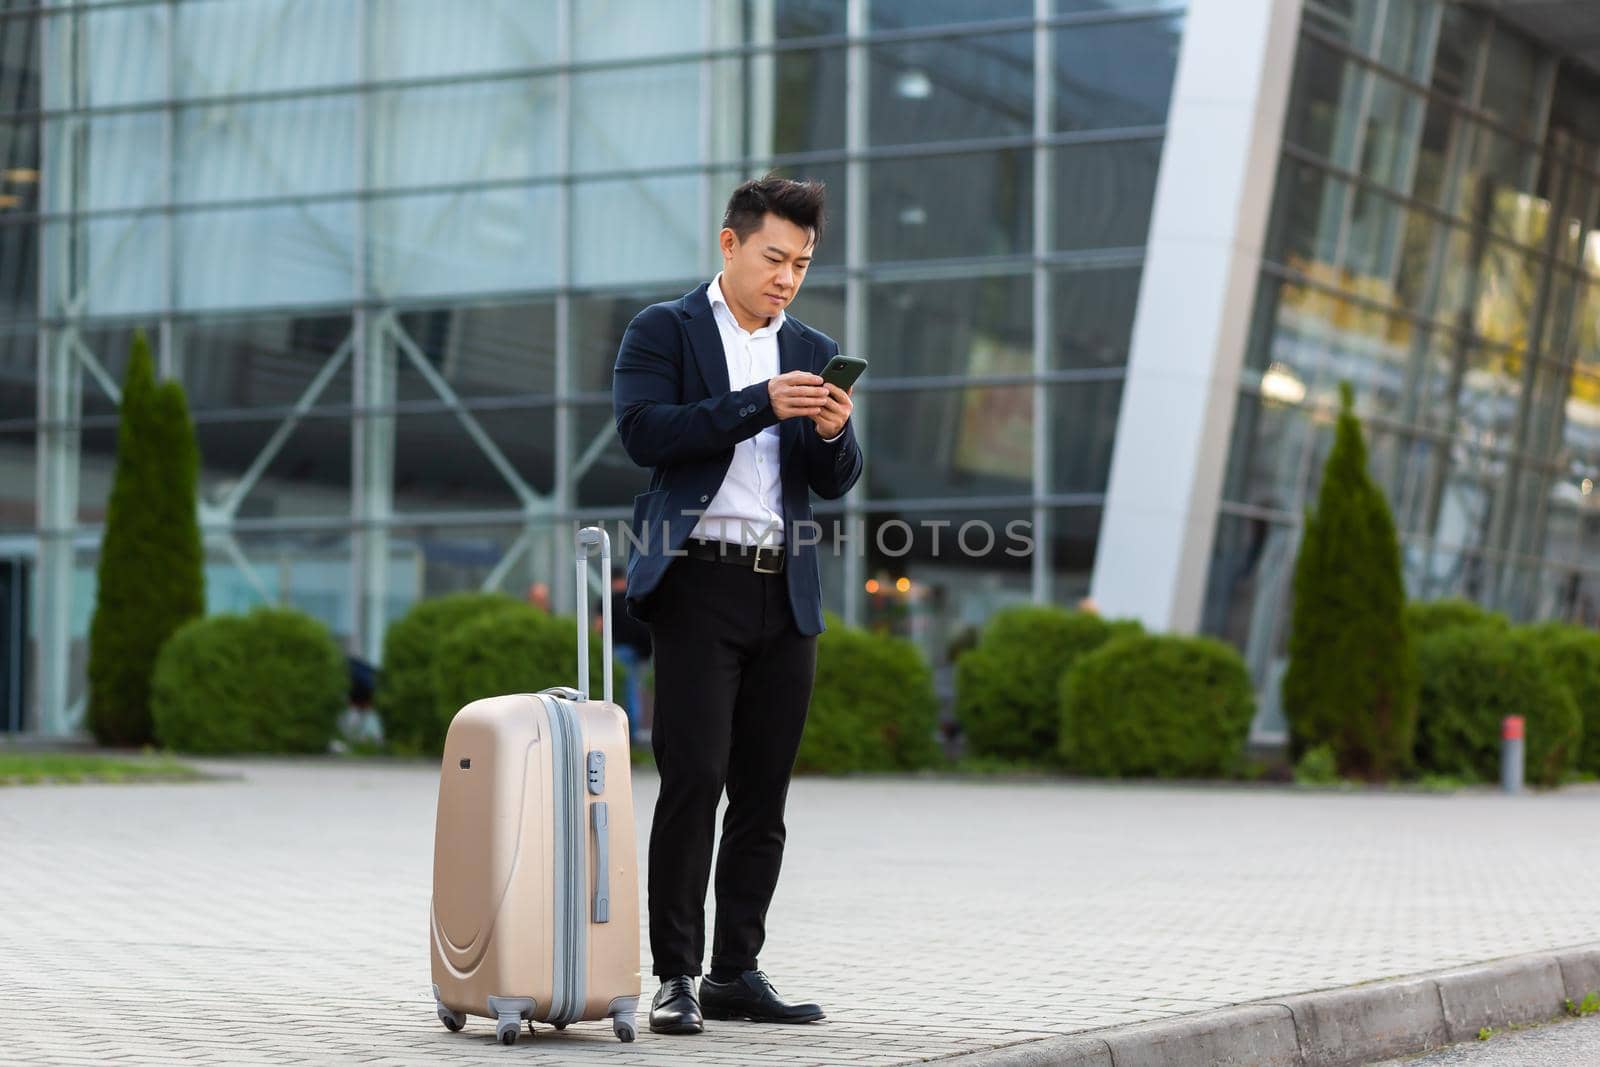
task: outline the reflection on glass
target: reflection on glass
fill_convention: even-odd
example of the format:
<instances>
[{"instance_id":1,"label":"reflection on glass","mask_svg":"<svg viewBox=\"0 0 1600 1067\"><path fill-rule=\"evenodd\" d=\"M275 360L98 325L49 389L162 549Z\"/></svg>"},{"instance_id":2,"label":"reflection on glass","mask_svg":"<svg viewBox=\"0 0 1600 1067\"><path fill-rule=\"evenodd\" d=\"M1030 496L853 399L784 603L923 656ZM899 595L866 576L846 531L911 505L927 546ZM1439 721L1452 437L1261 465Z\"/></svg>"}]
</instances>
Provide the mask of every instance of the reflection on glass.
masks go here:
<instances>
[{"instance_id":1,"label":"reflection on glass","mask_svg":"<svg viewBox=\"0 0 1600 1067\"><path fill-rule=\"evenodd\" d=\"M875 499L1030 494L1032 490L1033 389L1026 385L884 392L874 395L865 452L872 457L865 472L869 495Z\"/></svg>"},{"instance_id":2,"label":"reflection on glass","mask_svg":"<svg viewBox=\"0 0 1600 1067\"><path fill-rule=\"evenodd\" d=\"M558 190L551 186L501 188L377 199L367 208L372 262L369 280L375 294L387 299L455 294L472 295L551 287L557 284L559 264L553 252L557 246Z\"/></svg>"},{"instance_id":3,"label":"reflection on glass","mask_svg":"<svg viewBox=\"0 0 1600 1067\"><path fill-rule=\"evenodd\" d=\"M1051 278L1051 300L1054 335L1049 362L1052 369L1085 369L1118 367L1126 365L1142 272L1141 265L1111 269L1055 271Z\"/></svg>"},{"instance_id":4,"label":"reflection on glass","mask_svg":"<svg viewBox=\"0 0 1600 1067\"><path fill-rule=\"evenodd\" d=\"M1049 387L1050 422L1052 438L1051 492L1067 494L1099 494L1106 490L1123 385L1121 381L1083 382Z\"/></svg>"},{"instance_id":5,"label":"reflection on glass","mask_svg":"<svg viewBox=\"0 0 1600 1067\"><path fill-rule=\"evenodd\" d=\"M199 412L214 408L287 407L299 402L337 351L349 340L353 322L347 313L318 316L310 315L249 319L198 320L181 325L176 341L183 383L191 409ZM314 402L318 408L352 403L351 379L348 357L341 371L324 383Z\"/></svg>"},{"instance_id":6,"label":"reflection on glass","mask_svg":"<svg viewBox=\"0 0 1600 1067\"><path fill-rule=\"evenodd\" d=\"M1066 250L1143 246L1147 237L1161 147L1159 140L1063 146L1053 150L1055 171L1055 249Z\"/></svg>"},{"instance_id":7,"label":"reflection on glass","mask_svg":"<svg viewBox=\"0 0 1600 1067\"><path fill-rule=\"evenodd\" d=\"M885 261L1025 254L1031 245L1032 193L1032 161L1030 152L1019 149L960 156L878 161L869 166L868 255L872 261ZM1099 190L1099 199L1079 202L1111 203L1110 190Z\"/></svg>"},{"instance_id":8,"label":"reflection on glass","mask_svg":"<svg viewBox=\"0 0 1600 1067\"><path fill-rule=\"evenodd\" d=\"M923 376L973 376L979 374L1026 374L1031 372L1032 328L1032 285L1028 276L1004 276L963 280L875 284L868 290L869 352L873 379Z\"/></svg>"},{"instance_id":9,"label":"reflection on glass","mask_svg":"<svg viewBox=\"0 0 1600 1067\"><path fill-rule=\"evenodd\" d=\"M403 312L397 317L399 327L459 397L553 394L555 374L555 300L542 300L503 304L453 306ZM436 398L431 389L417 388L416 395L426 399ZM402 361L401 387L405 385L407 365ZM401 399L409 399L404 388L400 388Z\"/></svg>"},{"instance_id":10,"label":"reflection on glass","mask_svg":"<svg viewBox=\"0 0 1600 1067\"><path fill-rule=\"evenodd\" d=\"M474 74L517 69L552 63L556 57L558 0L459 0L444 6L433 0L384 0L380 16L368 22L374 76L382 79Z\"/></svg>"},{"instance_id":11,"label":"reflection on glass","mask_svg":"<svg viewBox=\"0 0 1600 1067\"><path fill-rule=\"evenodd\" d=\"M354 0L260 0L245 5L226 0L198 0L173 7L176 15L176 93L181 97L225 95L350 84L359 77L359 65L353 62L363 6ZM126 55L164 81L164 65L150 60L153 53L140 49L126 51ZM160 7L137 7L130 11L160 11ZM118 41L118 49L130 50L129 41ZM101 69L94 63L88 64L90 70Z\"/></svg>"},{"instance_id":12,"label":"reflection on glass","mask_svg":"<svg viewBox=\"0 0 1600 1067\"><path fill-rule=\"evenodd\" d=\"M888 30L1031 17L1033 13L1033 0L994 0L976 5L967 0L874 0L870 5L870 24L872 29Z\"/></svg>"},{"instance_id":13,"label":"reflection on glass","mask_svg":"<svg viewBox=\"0 0 1600 1067\"><path fill-rule=\"evenodd\" d=\"M177 152L182 164L176 168L177 196L179 203L346 192L357 188L357 97L327 96L243 105L190 107L179 110L177 120ZM155 140L142 139L124 149L129 162L152 155L150 145L159 143L160 115L153 116ZM136 200L142 203L165 198L163 193L152 188Z\"/></svg>"},{"instance_id":14,"label":"reflection on glass","mask_svg":"<svg viewBox=\"0 0 1600 1067\"><path fill-rule=\"evenodd\" d=\"M1025 134L1032 129L1033 74L1033 36L1027 32L875 45L870 48L870 137L874 144L914 143Z\"/></svg>"},{"instance_id":15,"label":"reflection on glass","mask_svg":"<svg viewBox=\"0 0 1600 1067\"><path fill-rule=\"evenodd\" d=\"M556 78L543 78L420 88L375 94L369 103L370 183L379 188L511 180L552 174L557 160Z\"/></svg>"}]
</instances>

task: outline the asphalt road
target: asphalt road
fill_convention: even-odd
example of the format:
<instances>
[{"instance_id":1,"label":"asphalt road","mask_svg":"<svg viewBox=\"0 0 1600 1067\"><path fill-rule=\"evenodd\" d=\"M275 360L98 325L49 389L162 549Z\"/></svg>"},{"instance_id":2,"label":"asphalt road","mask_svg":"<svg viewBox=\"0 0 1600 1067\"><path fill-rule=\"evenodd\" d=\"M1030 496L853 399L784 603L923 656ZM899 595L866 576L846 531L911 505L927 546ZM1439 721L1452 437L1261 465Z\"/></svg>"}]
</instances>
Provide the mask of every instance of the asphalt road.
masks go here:
<instances>
[{"instance_id":1,"label":"asphalt road","mask_svg":"<svg viewBox=\"0 0 1600 1067\"><path fill-rule=\"evenodd\" d=\"M1460 1065L1471 1067L1593 1067L1600 1064L1600 1015L1558 1022L1529 1029L1498 1033L1483 1041L1475 1041L1420 1056L1384 1061L1371 1067L1442 1067Z\"/></svg>"}]
</instances>

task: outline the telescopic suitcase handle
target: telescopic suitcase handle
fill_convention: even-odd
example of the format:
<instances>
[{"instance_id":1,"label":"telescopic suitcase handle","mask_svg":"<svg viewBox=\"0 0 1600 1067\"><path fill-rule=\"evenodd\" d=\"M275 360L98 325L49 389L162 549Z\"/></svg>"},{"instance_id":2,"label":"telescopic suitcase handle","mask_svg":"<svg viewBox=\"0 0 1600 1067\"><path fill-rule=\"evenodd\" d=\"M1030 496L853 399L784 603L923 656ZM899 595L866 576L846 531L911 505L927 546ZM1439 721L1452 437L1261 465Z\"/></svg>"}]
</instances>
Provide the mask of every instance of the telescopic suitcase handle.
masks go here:
<instances>
[{"instance_id":1,"label":"telescopic suitcase handle","mask_svg":"<svg viewBox=\"0 0 1600 1067\"><path fill-rule=\"evenodd\" d=\"M576 538L577 616L578 689L585 700L590 691L588 652L588 571L590 556L590 546L598 545L603 579L604 594L602 598L603 640L603 693L606 704L613 702L613 667L612 600L610 586L610 549L608 533L598 525L579 529Z\"/></svg>"}]
</instances>

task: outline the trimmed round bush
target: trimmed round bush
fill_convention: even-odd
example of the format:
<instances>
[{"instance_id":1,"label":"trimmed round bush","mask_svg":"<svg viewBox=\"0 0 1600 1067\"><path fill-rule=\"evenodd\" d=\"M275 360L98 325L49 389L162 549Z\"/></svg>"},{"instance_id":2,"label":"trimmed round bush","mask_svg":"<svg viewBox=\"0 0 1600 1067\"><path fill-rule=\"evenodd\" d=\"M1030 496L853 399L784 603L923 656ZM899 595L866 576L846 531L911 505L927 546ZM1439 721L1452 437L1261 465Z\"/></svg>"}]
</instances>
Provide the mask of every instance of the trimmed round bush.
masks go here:
<instances>
[{"instance_id":1,"label":"trimmed round bush","mask_svg":"<svg viewBox=\"0 0 1600 1067\"><path fill-rule=\"evenodd\" d=\"M1466 599L1455 598L1435 601L1411 601L1405 607L1406 624L1415 641L1445 629L1488 624L1509 628L1510 622L1505 616L1490 612L1476 603Z\"/></svg>"},{"instance_id":2,"label":"trimmed round bush","mask_svg":"<svg viewBox=\"0 0 1600 1067\"><path fill-rule=\"evenodd\" d=\"M156 662L152 688L152 713L157 739L167 748L190 753L325 753L349 694L346 658L324 624L300 611L264 607L245 616L221 615L192 621L178 630L163 647Z\"/></svg>"},{"instance_id":3,"label":"trimmed round bush","mask_svg":"<svg viewBox=\"0 0 1600 1067\"><path fill-rule=\"evenodd\" d=\"M438 696L438 736L442 739L457 710L474 700L507 694L535 692L558 686L574 687L578 680L576 621L573 617L551 616L531 606L514 601L467 621L441 639L433 665L433 690ZM589 634L589 660L592 696L601 697L602 643L599 634ZM614 696L622 692L623 674L620 665L613 663Z\"/></svg>"},{"instance_id":4,"label":"trimmed round bush","mask_svg":"<svg viewBox=\"0 0 1600 1067\"><path fill-rule=\"evenodd\" d=\"M1078 658L1059 686L1060 754L1067 767L1076 772L1095 776L1216 777L1234 774L1242 760L1255 705L1250 675L1237 650L1215 639L1168 635L1122 636Z\"/></svg>"},{"instance_id":5,"label":"trimmed round bush","mask_svg":"<svg viewBox=\"0 0 1600 1067\"><path fill-rule=\"evenodd\" d=\"M390 625L385 635L382 668L375 699L386 741L397 750L424 753L442 752L445 727L458 706L449 705L436 688L435 662L444 639L471 622L493 612L534 608L503 594L468 592L419 601L402 617Z\"/></svg>"},{"instance_id":6,"label":"trimmed round bush","mask_svg":"<svg viewBox=\"0 0 1600 1067\"><path fill-rule=\"evenodd\" d=\"M818 638L816 675L808 717L797 760L797 770L810 773L911 770L935 766L943 761L936 739L938 708L931 670L911 642L844 625L837 617L828 617L826 632Z\"/></svg>"},{"instance_id":7,"label":"trimmed round bush","mask_svg":"<svg viewBox=\"0 0 1600 1067\"><path fill-rule=\"evenodd\" d=\"M1548 786L1559 784L1575 760L1581 738L1581 717L1572 695L1546 663L1538 636L1523 629L1511 629L1492 623L1474 626L1446 628L1421 640L1419 662L1422 683L1417 751L1418 765L1425 771L1469 780L1492 781L1499 777L1502 721L1508 714L1524 716L1526 728L1526 777L1529 782Z\"/></svg>"},{"instance_id":8,"label":"trimmed round bush","mask_svg":"<svg viewBox=\"0 0 1600 1067\"><path fill-rule=\"evenodd\" d=\"M1529 632L1540 648L1548 670L1565 686L1577 705L1582 723L1582 740L1574 766L1578 771L1600 774L1600 634L1581 626L1552 622L1530 627Z\"/></svg>"},{"instance_id":9,"label":"trimmed round bush","mask_svg":"<svg viewBox=\"0 0 1600 1067\"><path fill-rule=\"evenodd\" d=\"M962 654L956 665L956 713L966 735L968 754L1022 761L1051 762L1056 754L1060 718L1058 700L1061 677L1079 656L1098 648L1114 635L1143 632L1135 622L1110 623L1095 615L1047 606L1021 605L1001 610L992 617L975 647Z\"/></svg>"}]
</instances>

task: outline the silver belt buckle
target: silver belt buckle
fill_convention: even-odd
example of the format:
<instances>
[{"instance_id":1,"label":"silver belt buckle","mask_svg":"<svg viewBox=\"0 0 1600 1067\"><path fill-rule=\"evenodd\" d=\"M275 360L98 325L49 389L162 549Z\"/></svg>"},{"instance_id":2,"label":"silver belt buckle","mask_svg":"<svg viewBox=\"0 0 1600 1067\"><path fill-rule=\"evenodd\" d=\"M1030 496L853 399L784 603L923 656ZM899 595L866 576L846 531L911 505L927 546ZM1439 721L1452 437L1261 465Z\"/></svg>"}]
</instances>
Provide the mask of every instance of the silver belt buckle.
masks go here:
<instances>
[{"instance_id":1,"label":"silver belt buckle","mask_svg":"<svg viewBox=\"0 0 1600 1067\"><path fill-rule=\"evenodd\" d=\"M762 551L770 551L776 553L782 551L774 547L756 545L753 565L753 569L756 573L765 574L781 574L781 566L769 570L762 567ZM781 562L781 556L776 556L777 559Z\"/></svg>"}]
</instances>

